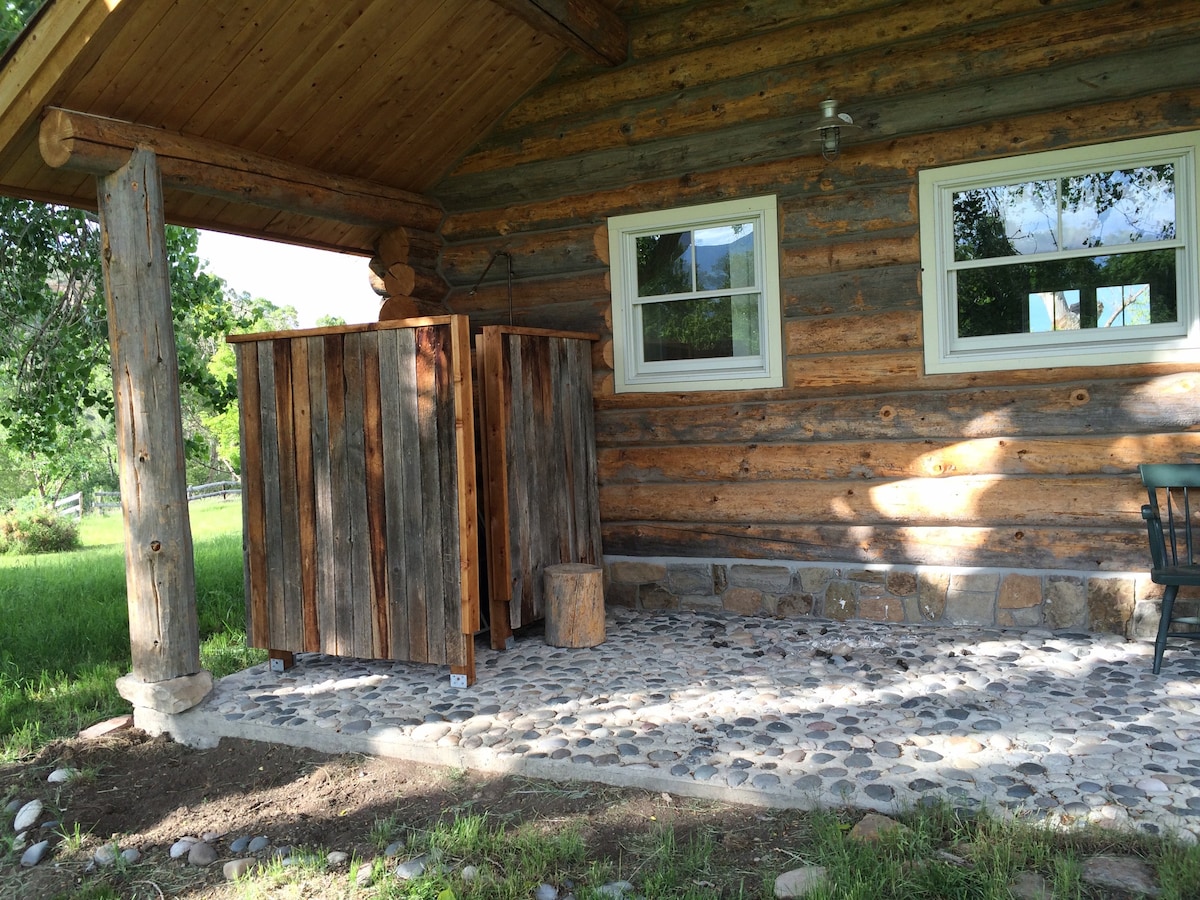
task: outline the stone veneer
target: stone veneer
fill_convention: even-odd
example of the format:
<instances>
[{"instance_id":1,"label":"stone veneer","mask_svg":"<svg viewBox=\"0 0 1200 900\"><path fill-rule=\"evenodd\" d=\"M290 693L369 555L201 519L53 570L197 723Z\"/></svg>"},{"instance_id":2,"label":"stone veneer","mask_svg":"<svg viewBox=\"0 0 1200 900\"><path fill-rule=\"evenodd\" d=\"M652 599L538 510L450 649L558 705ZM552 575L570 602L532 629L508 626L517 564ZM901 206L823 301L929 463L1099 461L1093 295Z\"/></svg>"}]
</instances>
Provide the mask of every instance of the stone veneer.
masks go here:
<instances>
[{"instance_id":1,"label":"stone veneer","mask_svg":"<svg viewBox=\"0 0 1200 900\"><path fill-rule=\"evenodd\" d=\"M1130 638L1153 639L1158 625L1162 588L1150 582L1148 574L1026 571L924 567L880 567L759 561L613 558L605 560L606 603L641 610L720 610L749 615L963 626L1034 627L1119 634Z\"/></svg>"}]
</instances>

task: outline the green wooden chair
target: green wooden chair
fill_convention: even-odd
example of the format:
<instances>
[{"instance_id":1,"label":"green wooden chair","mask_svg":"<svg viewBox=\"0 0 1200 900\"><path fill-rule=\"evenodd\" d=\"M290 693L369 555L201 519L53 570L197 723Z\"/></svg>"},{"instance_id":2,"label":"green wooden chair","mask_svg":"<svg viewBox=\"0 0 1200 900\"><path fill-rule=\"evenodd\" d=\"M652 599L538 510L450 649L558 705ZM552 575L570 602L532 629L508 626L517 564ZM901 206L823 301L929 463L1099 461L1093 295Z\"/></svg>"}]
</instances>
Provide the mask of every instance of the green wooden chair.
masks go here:
<instances>
[{"instance_id":1,"label":"green wooden chair","mask_svg":"<svg viewBox=\"0 0 1200 900\"><path fill-rule=\"evenodd\" d=\"M1142 506L1142 517L1146 521L1152 565L1150 575L1153 582L1164 586L1161 617L1154 650L1153 673L1159 674L1165 645L1169 637L1200 639L1200 616L1175 616L1174 607L1180 585L1200 586L1200 564L1196 561L1200 553L1200 464L1143 464L1138 468L1148 492L1149 503ZM1187 626L1187 630L1172 630L1175 625Z\"/></svg>"}]
</instances>

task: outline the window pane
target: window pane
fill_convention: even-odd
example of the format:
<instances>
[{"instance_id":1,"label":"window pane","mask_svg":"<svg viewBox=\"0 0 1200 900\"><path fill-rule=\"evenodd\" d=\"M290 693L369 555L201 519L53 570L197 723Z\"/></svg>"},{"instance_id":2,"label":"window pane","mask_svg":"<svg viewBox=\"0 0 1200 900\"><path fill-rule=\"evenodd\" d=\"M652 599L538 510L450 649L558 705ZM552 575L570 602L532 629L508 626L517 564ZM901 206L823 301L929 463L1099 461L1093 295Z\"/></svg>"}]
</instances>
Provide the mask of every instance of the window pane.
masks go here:
<instances>
[{"instance_id":1,"label":"window pane","mask_svg":"<svg viewBox=\"0 0 1200 900\"><path fill-rule=\"evenodd\" d=\"M643 359L648 362L670 360L724 358L760 355L760 294L749 294L721 297L660 302L641 305L643 352Z\"/></svg>"},{"instance_id":2,"label":"window pane","mask_svg":"<svg viewBox=\"0 0 1200 900\"><path fill-rule=\"evenodd\" d=\"M1089 174L1063 179L1063 249L1070 249L1107 246L1145 241L1173 239L1175 235L1176 209L1173 163Z\"/></svg>"},{"instance_id":3,"label":"window pane","mask_svg":"<svg viewBox=\"0 0 1200 900\"><path fill-rule=\"evenodd\" d=\"M955 261L1004 257L1058 250L1056 234L1058 197L1056 181L1033 181L1024 183L975 189L953 193L954 244Z\"/></svg>"},{"instance_id":4,"label":"window pane","mask_svg":"<svg viewBox=\"0 0 1200 900\"><path fill-rule=\"evenodd\" d=\"M697 290L719 290L752 287L756 286L755 273L755 240L752 223L742 223L712 228L695 230L697 281Z\"/></svg>"},{"instance_id":5,"label":"window pane","mask_svg":"<svg viewBox=\"0 0 1200 900\"><path fill-rule=\"evenodd\" d=\"M1177 322L1176 250L1154 251L990 267L957 272L958 337L1031 333Z\"/></svg>"},{"instance_id":6,"label":"window pane","mask_svg":"<svg viewBox=\"0 0 1200 900\"><path fill-rule=\"evenodd\" d=\"M669 295L693 291L692 274L692 235L690 230L668 234L636 237L638 297Z\"/></svg>"}]
</instances>

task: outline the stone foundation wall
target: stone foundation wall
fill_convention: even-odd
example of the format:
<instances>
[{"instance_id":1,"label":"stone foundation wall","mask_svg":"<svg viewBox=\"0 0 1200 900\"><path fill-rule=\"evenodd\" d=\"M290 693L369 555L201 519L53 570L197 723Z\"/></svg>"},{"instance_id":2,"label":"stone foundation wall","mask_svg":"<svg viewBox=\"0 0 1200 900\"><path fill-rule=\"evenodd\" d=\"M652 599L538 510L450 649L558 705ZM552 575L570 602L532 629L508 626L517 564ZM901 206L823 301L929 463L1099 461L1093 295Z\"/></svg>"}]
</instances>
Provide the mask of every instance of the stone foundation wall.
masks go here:
<instances>
[{"instance_id":1,"label":"stone foundation wall","mask_svg":"<svg viewBox=\"0 0 1200 900\"><path fill-rule=\"evenodd\" d=\"M723 610L739 614L899 623L1044 628L1120 634L1130 638L1153 639L1159 619L1161 589L1144 574L1110 574L938 568L837 566L799 563L681 559L637 559L609 557L605 563L606 600L609 604L642 610Z\"/></svg>"}]
</instances>

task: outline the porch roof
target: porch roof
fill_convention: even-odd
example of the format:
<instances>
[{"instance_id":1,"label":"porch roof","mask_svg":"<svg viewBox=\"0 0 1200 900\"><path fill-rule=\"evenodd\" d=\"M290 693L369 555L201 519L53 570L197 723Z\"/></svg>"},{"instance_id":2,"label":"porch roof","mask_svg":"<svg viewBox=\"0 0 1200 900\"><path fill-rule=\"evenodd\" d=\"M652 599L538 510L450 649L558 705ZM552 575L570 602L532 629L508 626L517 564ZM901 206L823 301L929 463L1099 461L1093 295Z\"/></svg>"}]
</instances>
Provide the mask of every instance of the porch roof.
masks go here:
<instances>
[{"instance_id":1,"label":"porch roof","mask_svg":"<svg viewBox=\"0 0 1200 900\"><path fill-rule=\"evenodd\" d=\"M609 0L563 3L552 0L373 0L349 5L303 0L207 0L202 5L155 0L49 0L3 57L0 73L0 193L83 208L96 208L95 181L88 173L49 167L38 147L39 125L47 107L59 107L205 141L342 178L362 179L388 189L425 194L518 98L539 82L573 47L609 64L623 53L624 36ZM171 223L369 254L380 226L317 217L300 207L270 208L166 187L164 212Z\"/></svg>"}]
</instances>

